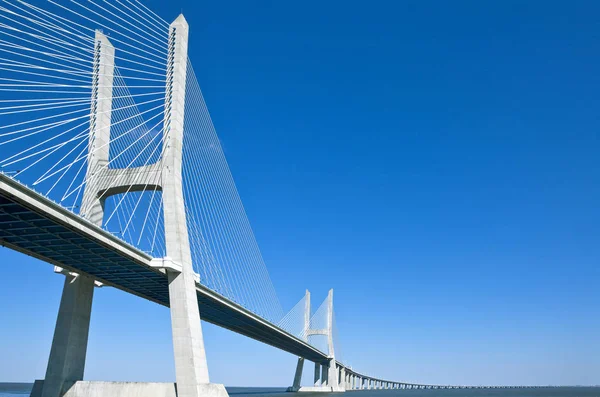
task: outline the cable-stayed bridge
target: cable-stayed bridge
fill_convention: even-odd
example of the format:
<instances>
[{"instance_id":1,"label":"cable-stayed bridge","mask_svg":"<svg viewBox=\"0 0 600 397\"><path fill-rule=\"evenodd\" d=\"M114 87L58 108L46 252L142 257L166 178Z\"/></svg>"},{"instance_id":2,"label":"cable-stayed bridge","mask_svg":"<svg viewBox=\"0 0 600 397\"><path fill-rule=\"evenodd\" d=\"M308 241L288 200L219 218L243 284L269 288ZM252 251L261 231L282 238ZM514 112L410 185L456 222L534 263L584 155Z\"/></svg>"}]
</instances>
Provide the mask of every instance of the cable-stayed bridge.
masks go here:
<instances>
[{"instance_id":1,"label":"cable-stayed bridge","mask_svg":"<svg viewBox=\"0 0 600 397\"><path fill-rule=\"evenodd\" d=\"M32 396L173 396L228 395L222 385L210 384L200 318L299 356L291 391L341 391L377 388L455 388L467 386L423 385L365 375L345 364L338 343L332 291L318 308L312 311L309 292L287 313L282 309L239 196L188 55L189 26L182 14L170 24L137 0L49 0L41 5L19 0L5 0L0 3L0 195L0 242L5 246L55 265L55 271L66 276L45 379L36 383ZM141 384L83 381L89 327L94 288L111 286L170 308L176 371L176 384ZM300 386L306 360L314 363L312 386Z\"/></svg>"}]
</instances>

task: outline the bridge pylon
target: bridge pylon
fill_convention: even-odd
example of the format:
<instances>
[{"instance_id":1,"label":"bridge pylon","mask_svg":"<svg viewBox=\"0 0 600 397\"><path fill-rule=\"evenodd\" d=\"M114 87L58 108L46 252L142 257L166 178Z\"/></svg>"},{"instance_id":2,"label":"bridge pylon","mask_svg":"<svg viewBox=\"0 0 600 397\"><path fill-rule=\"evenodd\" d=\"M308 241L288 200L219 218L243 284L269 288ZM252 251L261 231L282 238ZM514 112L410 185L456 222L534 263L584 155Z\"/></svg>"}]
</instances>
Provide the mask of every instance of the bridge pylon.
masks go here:
<instances>
[{"instance_id":1,"label":"bridge pylon","mask_svg":"<svg viewBox=\"0 0 600 397\"><path fill-rule=\"evenodd\" d=\"M83 382L93 295L95 282L85 274L70 273L58 268L66 277L45 379L35 383L32 397L128 397L132 395L151 397L228 397L223 385L210 383L202 332L196 287L196 275L193 268L186 217L182 180L182 157L189 25L181 14L169 27L168 54L166 69L163 140L163 151L156 163L128 169L108 168L115 60L115 48L102 32L96 30L92 82L92 91L86 181L81 206L80 215L98 226L102 226L105 200L110 196L133 191L162 191L164 216L166 257L153 260L168 278L169 296L176 375L176 383Z\"/></svg>"},{"instance_id":2,"label":"bridge pylon","mask_svg":"<svg viewBox=\"0 0 600 397\"><path fill-rule=\"evenodd\" d=\"M286 390L290 392L345 392L346 388L344 383L345 371L343 367L339 366L335 358L335 350L333 340L333 289L331 289L324 303L326 306L326 323L324 328L314 328L311 325L311 316L310 291L306 290L305 301L303 336L303 340L308 343L309 336L318 335L326 336L327 340L328 356L326 361L322 362L315 362L314 381L314 386L301 386L301 380L305 359L299 356L298 360L293 385Z\"/></svg>"}]
</instances>

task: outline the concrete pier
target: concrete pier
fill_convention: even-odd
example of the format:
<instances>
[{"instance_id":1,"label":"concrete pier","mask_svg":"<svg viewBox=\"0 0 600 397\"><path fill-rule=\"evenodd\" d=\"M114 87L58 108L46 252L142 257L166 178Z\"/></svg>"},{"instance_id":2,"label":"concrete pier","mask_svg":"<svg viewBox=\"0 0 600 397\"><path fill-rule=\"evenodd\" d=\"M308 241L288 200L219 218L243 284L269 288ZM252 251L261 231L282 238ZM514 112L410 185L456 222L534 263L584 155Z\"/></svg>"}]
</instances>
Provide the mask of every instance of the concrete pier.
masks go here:
<instances>
[{"instance_id":1,"label":"concrete pier","mask_svg":"<svg viewBox=\"0 0 600 397\"><path fill-rule=\"evenodd\" d=\"M40 384L35 397L53 397L62 396L71 383L83 380L94 290L95 284L93 279L76 273L63 272L59 267L57 271L65 274L65 281L44 382ZM93 74L92 76L93 88L92 93L89 144L91 149L107 146L95 151L94 155L88 154L88 163L87 178L101 167L105 166L108 161L108 142L110 138L110 130L112 103L112 91L115 49L106 36L99 31L95 31ZM83 194L81 216L101 227L103 219L103 201L97 198L94 186L85 185Z\"/></svg>"},{"instance_id":2,"label":"concrete pier","mask_svg":"<svg viewBox=\"0 0 600 397\"><path fill-rule=\"evenodd\" d=\"M301 381L304 365L305 359L299 356L298 360L293 384L291 388L287 390L290 391L297 391L300 389L301 385Z\"/></svg>"},{"instance_id":3,"label":"concrete pier","mask_svg":"<svg viewBox=\"0 0 600 397\"><path fill-rule=\"evenodd\" d=\"M321 385L321 371L320 367L321 367L319 363L315 363L314 368L314 386L317 387Z\"/></svg>"},{"instance_id":4,"label":"concrete pier","mask_svg":"<svg viewBox=\"0 0 600 397\"><path fill-rule=\"evenodd\" d=\"M42 397L54 397L61 396L67 384L83 379L86 356L94 286L94 280L85 276L75 275L66 275L53 341L45 378L44 386L40 391Z\"/></svg>"},{"instance_id":5,"label":"concrete pier","mask_svg":"<svg viewBox=\"0 0 600 397\"><path fill-rule=\"evenodd\" d=\"M327 365L322 365L321 368L322 369L321 376L321 385L324 386L329 386L329 366Z\"/></svg>"},{"instance_id":6,"label":"concrete pier","mask_svg":"<svg viewBox=\"0 0 600 397\"><path fill-rule=\"evenodd\" d=\"M193 268L186 218L182 181L182 169L183 131L187 66L188 34L189 26L182 14L169 27L169 57L167 65L167 79L165 105L165 143L166 149L162 161L162 182L166 253L171 260L181 267L181 271L166 268L169 284L169 295L178 397L228 396L223 385L210 384L195 284L195 274Z\"/></svg>"}]
</instances>

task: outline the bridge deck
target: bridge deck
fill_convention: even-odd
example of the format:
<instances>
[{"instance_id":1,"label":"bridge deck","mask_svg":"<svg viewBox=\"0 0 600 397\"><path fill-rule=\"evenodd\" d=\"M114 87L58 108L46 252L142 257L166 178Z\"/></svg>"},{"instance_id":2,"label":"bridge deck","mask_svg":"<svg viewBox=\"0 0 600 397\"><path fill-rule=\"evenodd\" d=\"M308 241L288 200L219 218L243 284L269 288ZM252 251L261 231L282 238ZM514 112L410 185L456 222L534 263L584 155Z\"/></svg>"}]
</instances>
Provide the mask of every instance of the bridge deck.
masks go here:
<instances>
[{"instance_id":1,"label":"bridge deck","mask_svg":"<svg viewBox=\"0 0 600 397\"><path fill-rule=\"evenodd\" d=\"M0 244L7 247L75 272L88 274L103 283L165 306L169 306L168 283L166 274L150 266L151 256L131 246L114 236L3 174L0 174ZM315 362L326 362L326 355L300 339L284 331L237 304L197 283L198 300L202 319L214 324Z\"/></svg>"}]
</instances>

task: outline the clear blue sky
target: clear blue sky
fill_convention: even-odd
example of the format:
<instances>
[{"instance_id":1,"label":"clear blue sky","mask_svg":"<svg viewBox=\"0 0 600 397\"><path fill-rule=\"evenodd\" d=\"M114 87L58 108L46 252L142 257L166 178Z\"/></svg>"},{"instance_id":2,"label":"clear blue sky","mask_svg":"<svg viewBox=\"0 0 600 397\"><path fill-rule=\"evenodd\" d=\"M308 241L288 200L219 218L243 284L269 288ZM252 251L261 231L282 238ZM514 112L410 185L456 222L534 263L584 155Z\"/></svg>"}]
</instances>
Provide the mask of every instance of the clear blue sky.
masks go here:
<instances>
[{"instance_id":1,"label":"clear blue sky","mask_svg":"<svg viewBox=\"0 0 600 397\"><path fill-rule=\"evenodd\" d=\"M487 384L600 384L600 243L600 3L592 1L557 2L553 1L325 1L146 1L168 21L183 10L190 25L190 55L256 235L282 303L288 309L310 288L315 303L334 287L336 312L344 357L359 370L385 377L417 382ZM174 375L168 310L113 289L96 289L86 372L87 379L106 380L173 381ZM30 381L44 376L63 280L46 264L1 248L0 315L0 381ZM228 385L287 386L293 379L295 357L205 323L205 337L212 381Z\"/></svg>"}]
</instances>

